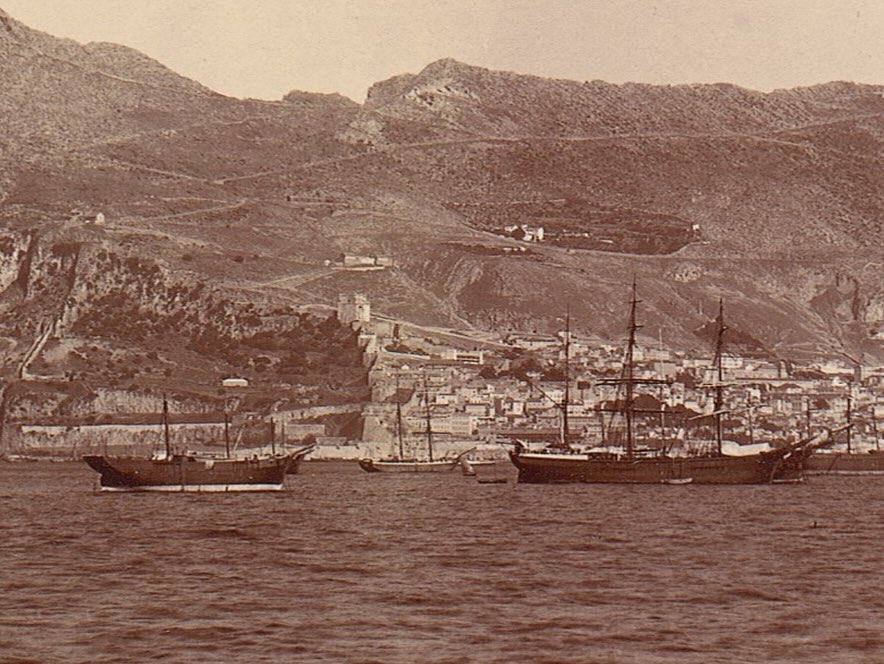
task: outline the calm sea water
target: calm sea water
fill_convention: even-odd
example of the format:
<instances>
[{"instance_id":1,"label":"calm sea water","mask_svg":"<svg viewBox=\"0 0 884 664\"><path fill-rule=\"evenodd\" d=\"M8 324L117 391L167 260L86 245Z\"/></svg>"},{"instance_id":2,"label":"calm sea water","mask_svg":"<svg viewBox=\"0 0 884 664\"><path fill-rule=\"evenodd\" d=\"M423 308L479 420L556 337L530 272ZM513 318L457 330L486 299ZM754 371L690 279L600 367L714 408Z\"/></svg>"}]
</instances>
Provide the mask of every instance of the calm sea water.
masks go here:
<instances>
[{"instance_id":1,"label":"calm sea water","mask_svg":"<svg viewBox=\"0 0 884 664\"><path fill-rule=\"evenodd\" d=\"M93 495L94 473L79 464L0 464L0 662L10 662L672 662L884 662L884 506L884 478L812 478L807 485L746 487L481 485L461 475L371 476L348 464L307 463L286 494L194 495Z\"/></svg>"}]
</instances>

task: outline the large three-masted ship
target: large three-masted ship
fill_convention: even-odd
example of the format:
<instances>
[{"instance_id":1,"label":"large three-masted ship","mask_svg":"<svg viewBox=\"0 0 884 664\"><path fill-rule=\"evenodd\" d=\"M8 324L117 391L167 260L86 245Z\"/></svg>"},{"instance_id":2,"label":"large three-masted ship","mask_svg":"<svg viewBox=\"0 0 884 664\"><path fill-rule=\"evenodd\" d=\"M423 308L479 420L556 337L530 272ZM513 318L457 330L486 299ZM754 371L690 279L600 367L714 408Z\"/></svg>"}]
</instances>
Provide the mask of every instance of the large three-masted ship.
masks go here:
<instances>
[{"instance_id":1,"label":"large three-masted ship","mask_svg":"<svg viewBox=\"0 0 884 664\"><path fill-rule=\"evenodd\" d=\"M637 377L634 368L634 353L637 332L641 326L636 322L637 292L633 282L629 322L629 333L624 363L620 378L601 382L623 387L624 397L618 400L615 410L625 419L625 445L613 452L609 441L601 441L587 449L576 449L572 444L568 429L568 408L567 369L564 397L557 405L561 412L562 432L559 442L541 451L532 451L518 441L509 457L518 470L518 481L524 483L586 483L685 484L757 484L800 480L804 456L798 452L810 443L817 444L826 434L773 449L736 456L727 455L722 450L723 379L722 368L723 338L725 331L722 302L719 309L715 359L716 374L714 411L716 442L715 450L690 453L684 456L675 456L665 449L638 449L635 439L635 419L637 413L649 411L636 408L636 386L645 383L657 383L662 381ZM565 335L565 357L567 366L570 331Z\"/></svg>"},{"instance_id":2,"label":"large three-masted ship","mask_svg":"<svg viewBox=\"0 0 884 664\"><path fill-rule=\"evenodd\" d=\"M274 448L271 452L231 453L225 417L225 435L226 451L224 455L201 452L177 452L172 449L169 432L168 402L163 399L163 426L165 451L149 457L139 456L86 455L82 460L100 475L97 489L108 492L233 492L278 491L285 489L286 474L291 472L312 449L314 445L307 445L277 453Z\"/></svg>"}]
</instances>

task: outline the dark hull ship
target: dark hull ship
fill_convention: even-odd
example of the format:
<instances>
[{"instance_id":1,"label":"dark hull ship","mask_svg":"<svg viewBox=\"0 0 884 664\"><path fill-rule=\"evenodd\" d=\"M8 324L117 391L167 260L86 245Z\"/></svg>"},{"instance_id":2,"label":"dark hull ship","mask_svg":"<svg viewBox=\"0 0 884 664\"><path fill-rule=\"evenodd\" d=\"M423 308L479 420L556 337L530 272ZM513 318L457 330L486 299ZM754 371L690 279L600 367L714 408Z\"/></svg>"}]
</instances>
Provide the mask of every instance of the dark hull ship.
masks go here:
<instances>
[{"instance_id":1,"label":"dark hull ship","mask_svg":"<svg viewBox=\"0 0 884 664\"><path fill-rule=\"evenodd\" d=\"M84 456L83 461L100 474L99 487L100 491L224 492L261 491L276 491L283 490L286 475L292 465L299 463L308 450L304 452L273 456L257 456L250 458L216 458L195 454L174 454L169 457L153 458L94 456Z\"/></svg>"},{"instance_id":2,"label":"dark hull ship","mask_svg":"<svg viewBox=\"0 0 884 664\"><path fill-rule=\"evenodd\" d=\"M629 458L612 455L608 458L598 458L605 455L571 453L563 454L529 453L517 446L511 457L513 464L519 469L519 483L559 483L576 482L599 483L672 484L764 484L798 478L798 469L789 466L790 449L778 449L745 456L721 456Z\"/></svg>"},{"instance_id":3,"label":"dark hull ship","mask_svg":"<svg viewBox=\"0 0 884 664\"><path fill-rule=\"evenodd\" d=\"M856 450L852 435L853 420L854 416L852 390L847 394L846 426L842 427L846 432L846 451L838 451L827 449L823 446L809 450L805 462L806 473L813 475L884 475L884 451L880 447L879 433L873 409L870 418L861 417L861 422L870 423L874 440L875 448L861 452Z\"/></svg>"},{"instance_id":4,"label":"dark hull ship","mask_svg":"<svg viewBox=\"0 0 884 664\"><path fill-rule=\"evenodd\" d=\"M127 456L89 455L83 457L83 461L100 474L97 490L109 492L234 492L279 491L285 489L285 478L314 447L309 445L279 454L274 453L232 456L227 431L228 418L225 418L226 455L194 452L173 453L169 439L168 406L164 398L163 407L163 420L166 454L149 457Z\"/></svg>"},{"instance_id":5,"label":"dark hull ship","mask_svg":"<svg viewBox=\"0 0 884 664\"><path fill-rule=\"evenodd\" d=\"M625 395L615 411L625 417L625 445L622 452L578 452L571 446L568 428L568 348L570 329L565 332L566 381L563 401L557 404L562 414L562 434L559 444L535 453L517 441L509 457L517 469L519 483L581 483L670 484L762 484L799 481L802 477L804 456L799 452L812 441L802 441L795 445L739 456L730 456L722 453L723 382L722 377L722 341L725 329L722 304L719 311L715 363L717 373L714 412L717 445L715 451L684 457L671 456L664 451L637 451L634 438L634 416L640 411L634 407L636 384L662 382L636 378L633 368L633 351L639 326L636 322L636 287L633 283L628 342L623 370L620 378L601 382L605 384L616 384L625 388Z\"/></svg>"}]
</instances>

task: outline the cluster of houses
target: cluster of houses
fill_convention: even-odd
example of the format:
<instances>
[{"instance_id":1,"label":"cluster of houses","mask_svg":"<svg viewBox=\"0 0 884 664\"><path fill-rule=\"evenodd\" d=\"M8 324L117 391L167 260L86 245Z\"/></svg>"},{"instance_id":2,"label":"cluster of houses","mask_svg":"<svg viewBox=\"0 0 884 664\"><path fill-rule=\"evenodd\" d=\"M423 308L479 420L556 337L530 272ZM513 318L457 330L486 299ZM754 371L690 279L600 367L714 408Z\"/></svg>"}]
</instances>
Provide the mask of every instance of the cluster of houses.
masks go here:
<instances>
[{"instance_id":1,"label":"cluster of houses","mask_svg":"<svg viewBox=\"0 0 884 664\"><path fill-rule=\"evenodd\" d=\"M427 346L424 354L403 355L378 348L370 372L374 401L366 408L364 439L393 442L400 420L407 435L413 438L426 435L428 423L437 440L483 440L516 435L522 438L553 439L559 435L565 386L556 367L563 366L562 338L553 335L511 334L502 339L510 350L440 348L437 342ZM826 427L837 427L852 417L854 446L878 446L877 421L884 419L884 368L867 367L863 375L853 366L835 360L800 367L783 361L727 356L724 362L727 384L724 388L726 436L738 442L792 442ZM635 377L659 380L655 384L637 386L636 409L658 412L638 417L637 427L654 437L710 435L711 417L703 418L714 410L716 382L711 357L657 348L635 349ZM617 426L611 412L623 397L615 381L622 367L623 349L617 346L593 344L572 339L568 389L569 430L577 437L602 437L607 427ZM518 370L521 361L530 356L534 360L527 372ZM419 346L418 340L408 339L409 347Z\"/></svg>"},{"instance_id":2,"label":"cluster of houses","mask_svg":"<svg viewBox=\"0 0 884 664\"><path fill-rule=\"evenodd\" d=\"M372 401L363 408L361 447L374 445L382 454L394 449L401 438L415 448L431 431L436 448L458 450L480 441L517 436L522 439L551 440L559 437L565 400L563 335L512 332L493 341L450 338L372 317L370 300L362 293L340 295L338 303L338 319L358 330L372 390ZM723 388L726 436L736 442L792 442L827 427L839 427L851 416L855 448L879 446L877 422L884 421L884 367L859 367L837 359L801 365L780 360L726 355L723 360L726 384ZM716 395L716 378L709 354L675 351L656 345L634 348L635 378L651 380L636 387L637 429L647 438L709 436ZM613 413L624 397L616 380L622 369L623 347L571 336L569 347L567 411L571 435L588 439L603 439L617 423ZM366 450L350 449L346 440L335 440L330 455L363 454ZM297 417L288 417L289 435L298 438ZM322 441L322 429L310 430Z\"/></svg>"}]
</instances>

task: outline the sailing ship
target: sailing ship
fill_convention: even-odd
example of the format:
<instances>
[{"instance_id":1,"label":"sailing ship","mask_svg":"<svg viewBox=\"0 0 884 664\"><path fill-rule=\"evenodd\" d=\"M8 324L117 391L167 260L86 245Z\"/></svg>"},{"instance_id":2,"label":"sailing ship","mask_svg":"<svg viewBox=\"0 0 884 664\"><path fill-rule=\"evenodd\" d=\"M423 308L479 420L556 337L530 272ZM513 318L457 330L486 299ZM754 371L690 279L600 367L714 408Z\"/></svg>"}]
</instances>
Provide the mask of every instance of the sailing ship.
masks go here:
<instances>
[{"instance_id":1,"label":"sailing ship","mask_svg":"<svg viewBox=\"0 0 884 664\"><path fill-rule=\"evenodd\" d=\"M847 398L846 418L847 424L843 427L846 431L845 451L828 449L825 445L813 450L807 456L805 463L807 473L815 475L884 475L884 452L881 448L876 421L873 409L871 415L871 422L875 445L874 449L868 449L862 452L854 448L852 435L853 417L852 396L849 392Z\"/></svg>"},{"instance_id":2,"label":"sailing ship","mask_svg":"<svg viewBox=\"0 0 884 664\"><path fill-rule=\"evenodd\" d=\"M425 405L427 458L406 457L404 446L402 414L400 393L398 379L396 386L396 432L398 444L398 455L387 459L380 459L364 458L359 460L359 465L364 471L372 473L411 473L448 472L454 470L457 466L460 459L435 459L433 445L432 426L427 378L425 374L424 379L424 391L423 398Z\"/></svg>"},{"instance_id":3,"label":"sailing ship","mask_svg":"<svg viewBox=\"0 0 884 664\"><path fill-rule=\"evenodd\" d=\"M568 387L566 382L563 400L556 404L561 413L561 436L558 442L541 451L532 451L517 440L509 458L518 470L518 481L525 483L575 483L698 484L759 484L800 479L803 458L799 451L812 442L818 443L819 437L778 448L737 456L725 455L722 450L722 416L724 412L722 351L725 328L722 302L719 309L715 359L715 398L713 411L716 445L713 451L700 451L684 456L673 456L668 449L640 449L635 442L636 415L651 410L635 408L636 386L640 384L659 383L663 381L636 377L634 365L634 353L637 331L642 327L636 322L637 290L633 281L627 346L620 378L600 381L604 384L615 384L623 388L625 398L619 399L614 410L625 418L625 447L612 451L608 444L580 451L572 446L568 429ZM570 329L565 336L566 381L570 379L567 370Z\"/></svg>"},{"instance_id":4,"label":"sailing ship","mask_svg":"<svg viewBox=\"0 0 884 664\"><path fill-rule=\"evenodd\" d=\"M228 420L225 416L225 441L226 453L222 455L202 452L177 452L172 449L169 432L168 402L163 398L163 427L165 452L148 457L135 456L87 455L81 459L100 475L97 489L104 492L244 492L284 490L286 473L295 466L314 448L311 444L281 453L245 453L235 454L231 452L228 430Z\"/></svg>"}]
</instances>

